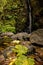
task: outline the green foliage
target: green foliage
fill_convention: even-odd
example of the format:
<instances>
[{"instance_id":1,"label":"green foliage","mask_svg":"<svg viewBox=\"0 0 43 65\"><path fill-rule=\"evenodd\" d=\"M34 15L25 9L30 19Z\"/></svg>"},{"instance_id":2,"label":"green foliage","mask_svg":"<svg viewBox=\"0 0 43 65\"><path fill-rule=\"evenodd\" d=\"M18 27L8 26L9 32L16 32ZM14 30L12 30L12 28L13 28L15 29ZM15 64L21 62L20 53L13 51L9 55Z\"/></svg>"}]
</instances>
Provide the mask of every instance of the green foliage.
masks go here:
<instances>
[{"instance_id":1,"label":"green foliage","mask_svg":"<svg viewBox=\"0 0 43 65\"><path fill-rule=\"evenodd\" d=\"M18 57L12 65L34 65L35 63L34 59L30 58L25 57L27 56L22 55Z\"/></svg>"},{"instance_id":2,"label":"green foliage","mask_svg":"<svg viewBox=\"0 0 43 65\"><path fill-rule=\"evenodd\" d=\"M0 12L2 12L3 11L3 7L6 5L7 1L8 0L0 0Z\"/></svg>"},{"instance_id":3,"label":"green foliage","mask_svg":"<svg viewBox=\"0 0 43 65\"><path fill-rule=\"evenodd\" d=\"M32 58L28 58L29 65L34 65L36 63L33 61L36 61Z\"/></svg>"},{"instance_id":4,"label":"green foliage","mask_svg":"<svg viewBox=\"0 0 43 65\"><path fill-rule=\"evenodd\" d=\"M10 26L12 25L8 25L2 26L0 24L0 31L3 32L11 32L16 33L15 27Z\"/></svg>"},{"instance_id":5,"label":"green foliage","mask_svg":"<svg viewBox=\"0 0 43 65\"><path fill-rule=\"evenodd\" d=\"M0 0L0 22L2 22L5 29L6 25L12 25L10 26L16 28L17 33L19 31L20 31L24 30L26 21L26 18L27 20L26 15L27 15L25 9L25 5L23 1L19 0ZM1 28L0 27L0 29L1 29ZM12 28L11 27L11 29L12 29ZM8 29L8 31L9 31L9 30Z\"/></svg>"},{"instance_id":6,"label":"green foliage","mask_svg":"<svg viewBox=\"0 0 43 65\"><path fill-rule=\"evenodd\" d=\"M16 45L14 49L12 50L17 53L18 53L17 56L19 56L26 53L28 50L28 48L22 45Z\"/></svg>"},{"instance_id":7,"label":"green foliage","mask_svg":"<svg viewBox=\"0 0 43 65\"><path fill-rule=\"evenodd\" d=\"M3 24L6 26L7 25L11 25L9 26L15 27L16 23L17 22L13 19L10 19L11 16L9 17L10 21L9 20L5 20Z\"/></svg>"},{"instance_id":8,"label":"green foliage","mask_svg":"<svg viewBox=\"0 0 43 65\"><path fill-rule=\"evenodd\" d=\"M35 65L35 60L32 58L24 55L27 53L28 49L28 48L22 45L19 44L17 45L12 49L15 54L16 51L17 55L16 60L11 63L10 65L12 64L13 65Z\"/></svg>"},{"instance_id":9,"label":"green foliage","mask_svg":"<svg viewBox=\"0 0 43 65\"><path fill-rule=\"evenodd\" d=\"M27 57L26 57L22 55L23 56L18 57L16 61L15 60L15 65L23 65L25 59L26 61L27 59Z\"/></svg>"}]
</instances>

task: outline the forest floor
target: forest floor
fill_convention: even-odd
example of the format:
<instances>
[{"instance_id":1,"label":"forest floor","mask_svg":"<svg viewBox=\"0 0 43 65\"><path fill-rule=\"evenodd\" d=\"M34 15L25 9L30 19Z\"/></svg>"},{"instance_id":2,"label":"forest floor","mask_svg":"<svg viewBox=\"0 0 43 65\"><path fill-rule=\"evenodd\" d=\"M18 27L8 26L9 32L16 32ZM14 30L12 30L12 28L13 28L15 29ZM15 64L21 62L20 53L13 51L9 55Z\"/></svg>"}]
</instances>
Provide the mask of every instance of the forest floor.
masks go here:
<instances>
[{"instance_id":1,"label":"forest floor","mask_svg":"<svg viewBox=\"0 0 43 65\"><path fill-rule=\"evenodd\" d=\"M28 52L26 54L24 54L24 56L28 57L28 58L33 58L35 62L35 64L32 65L43 65L43 47L39 46L32 45L32 44L29 38L30 37L30 34L28 34L26 35L26 33L24 33L20 36L20 34L16 34L16 36L15 37L13 33L12 34L11 33L9 34L7 33L7 35L6 35L4 33L0 35L0 65L13 65L13 64L10 63L14 62L15 57L17 57L17 53L21 53L22 52L22 53L25 53L26 52L26 49L24 50L24 48L26 47L28 49ZM15 51L13 52L12 49L16 47L16 45L18 45L17 49L18 48L18 50L16 50L16 54ZM26 46L24 48L22 48L23 46ZM26 64L26 65L31 65L31 64ZM24 38L23 35L25 36ZM28 36L27 38L26 36ZM20 48L21 45L21 48ZM22 51L20 52L20 51ZM13 36L12 36L13 35ZM22 36L22 37L21 36ZM18 38L19 37L19 38ZM22 38L23 37L23 38ZM15 64L14 65L15 65ZM24 64L25 65L25 64Z\"/></svg>"}]
</instances>

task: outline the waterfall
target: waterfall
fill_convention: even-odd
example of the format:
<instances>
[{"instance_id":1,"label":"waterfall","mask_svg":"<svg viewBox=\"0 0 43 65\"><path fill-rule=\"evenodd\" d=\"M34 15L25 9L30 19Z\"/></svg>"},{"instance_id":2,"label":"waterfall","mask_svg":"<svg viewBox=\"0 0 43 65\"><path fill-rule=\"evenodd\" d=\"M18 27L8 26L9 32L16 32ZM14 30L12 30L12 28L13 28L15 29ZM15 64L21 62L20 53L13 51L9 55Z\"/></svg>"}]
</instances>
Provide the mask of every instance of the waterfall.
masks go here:
<instances>
[{"instance_id":1,"label":"waterfall","mask_svg":"<svg viewBox=\"0 0 43 65\"><path fill-rule=\"evenodd\" d=\"M30 9L29 14L29 28L31 34L31 29L32 23L31 12L31 7L29 3L29 11Z\"/></svg>"},{"instance_id":2,"label":"waterfall","mask_svg":"<svg viewBox=\"0 0 43 65\"><path fill-rule=\"evenodd\" d=\"M31 9L30 0L26 0L27 6L28 13L28 17L29 21L28 19L29 24L28 28L30 33L31 33L32 21L31 13Z\"/></svg>"}]
</instances>

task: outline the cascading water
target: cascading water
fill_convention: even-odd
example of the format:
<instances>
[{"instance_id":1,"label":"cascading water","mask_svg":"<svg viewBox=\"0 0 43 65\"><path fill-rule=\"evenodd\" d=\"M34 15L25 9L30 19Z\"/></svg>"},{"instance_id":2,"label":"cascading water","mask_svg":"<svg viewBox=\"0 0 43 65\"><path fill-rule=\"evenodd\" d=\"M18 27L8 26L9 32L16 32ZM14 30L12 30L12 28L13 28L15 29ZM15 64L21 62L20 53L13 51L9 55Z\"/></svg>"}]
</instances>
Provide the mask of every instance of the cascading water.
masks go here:
<instances>
[{"instance_id":1,"label":"cascading water","mask_svg":"<svg viewBox=\"0 0 43 65\"><path fill-rule=\"evenodd\" d=\"M31 15L31 7L29 3L29 11L30 9L29 14L29 22L30 20L29 28L31 34L31 24L32 20ZM28 1L29 1L30 0L28 0Z\"/></svg>"},{"instance_id":2,"label":"cascading water","mask_svg":"<svg viewBox=\"0 0 43 65\"><path fill-rule=\"evenodd\" d=\"M32 21L31 10L30 0L26 0L27 7L28 13L28 27L29 33L31 33Z\"/></svg>"}]
</instances>

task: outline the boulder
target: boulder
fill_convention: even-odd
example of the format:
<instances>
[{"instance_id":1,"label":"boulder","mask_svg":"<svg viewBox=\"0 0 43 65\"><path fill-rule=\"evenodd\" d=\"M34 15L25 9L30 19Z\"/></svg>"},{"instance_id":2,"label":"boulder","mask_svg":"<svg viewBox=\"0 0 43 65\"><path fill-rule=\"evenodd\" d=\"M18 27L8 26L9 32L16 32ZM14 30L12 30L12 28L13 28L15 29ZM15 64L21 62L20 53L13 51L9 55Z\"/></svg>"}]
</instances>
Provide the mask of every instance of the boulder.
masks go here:
<instances>
[{"instance_id":1,"label":"boulder","mask_svg":"<svg viewBox=\"0 0 43 65\"><path fill-rule=\"evenodd\" d=\"M6 33L2 33L1 36L11 36L15 34L11 32L4 32Z\"/></svg>"},{"instance_id":2,"label":"boulder","mask_svg":"<svg viewBox=\"0 0 43 65\"><path fill-rule=\"evenodd\" d=\"M22 33L18 33L11 37L13 39L19 40L23 40L28 41L30 36L31 35L25 32L20 32Z\"/></svg>"},{"instance_id":3,"label":"boulder","mask_svg":"<svg viewBox=\"0 0 43 65\"><path fill-rule=\"evenodd\" d=\"M31 43L35 43L39 45L43 45L43 29L39 29L31 33L30 38Z\"/></svg>"},{"instance_id":4,"label":"boulder","mask_svg":"<svg viewBox=\"0 0 43 65\"><path fill-rule=\"evenodd\" d=\"M6 33L1 33L0 36L0 45L4 44L2 43L11 42L12 41L11 36L14 36L14 33L10 32L4 32Z\"/></svg>"}]
</instances>

